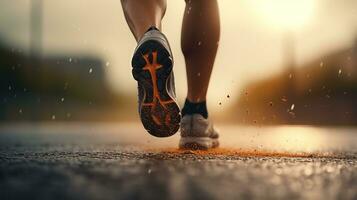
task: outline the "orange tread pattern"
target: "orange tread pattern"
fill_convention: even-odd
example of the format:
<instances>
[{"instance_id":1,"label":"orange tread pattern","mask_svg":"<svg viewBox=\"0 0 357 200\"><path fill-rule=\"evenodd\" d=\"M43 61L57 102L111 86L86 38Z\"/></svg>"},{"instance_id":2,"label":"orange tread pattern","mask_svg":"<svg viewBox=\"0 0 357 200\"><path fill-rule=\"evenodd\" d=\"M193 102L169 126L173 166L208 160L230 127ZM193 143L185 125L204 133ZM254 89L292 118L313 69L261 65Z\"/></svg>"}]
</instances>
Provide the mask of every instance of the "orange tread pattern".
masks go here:
<instances>
[{"instance_id":1,"label":"orange tread pattern","mask_svg":"<svg viewBox=\"0 0 357 200\"><path fill-rule=\"evenodd\" d=\"M164 108L165 116L165 125L169 125L170 121L170 117L169 112L167 109L166 104L173 103L174 103L174 100L170 100L166 101L161 100L159 91L157 85L157 79L156 70L160 69L162 66L161 64L157 63L157 51L153 51L152 54L153 60L152 58L152 63L149 62L149 53L146 54L142 56L147 64L143 67L143 70L148 70L151 76L153 92L153 101L150 103L143 103L142 106L151 106L151 116L154 122L158 125L162 125L162 123L159 118L158 116L155 116L156 112L155 111L156 106L159 104Z\"/></svg>"}]
</instances>

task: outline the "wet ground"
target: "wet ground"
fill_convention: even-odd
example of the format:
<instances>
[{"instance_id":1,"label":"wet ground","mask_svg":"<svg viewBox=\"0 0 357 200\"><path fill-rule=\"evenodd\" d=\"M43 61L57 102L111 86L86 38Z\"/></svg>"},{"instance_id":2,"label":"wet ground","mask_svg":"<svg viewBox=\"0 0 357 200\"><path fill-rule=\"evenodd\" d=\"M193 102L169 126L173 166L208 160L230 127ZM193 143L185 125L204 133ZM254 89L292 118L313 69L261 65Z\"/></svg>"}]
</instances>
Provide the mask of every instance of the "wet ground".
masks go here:
<instances>
[{"instance_id":1,"label":"wet ground","mask_svg":"<svg viewBox=\"0 0 357 200\"><path fill-rule=\"evenodd\" d=\"M357 199L357 129L353 128L310 127L292 126L268 127L255 127L221 126L221 148L211 151L181 151L176 148L178 136L165 139L156 139L146 134L141 128L141 124L8 124L0 126L0 199L166 199Z\"/></svg>"}]
</instances>

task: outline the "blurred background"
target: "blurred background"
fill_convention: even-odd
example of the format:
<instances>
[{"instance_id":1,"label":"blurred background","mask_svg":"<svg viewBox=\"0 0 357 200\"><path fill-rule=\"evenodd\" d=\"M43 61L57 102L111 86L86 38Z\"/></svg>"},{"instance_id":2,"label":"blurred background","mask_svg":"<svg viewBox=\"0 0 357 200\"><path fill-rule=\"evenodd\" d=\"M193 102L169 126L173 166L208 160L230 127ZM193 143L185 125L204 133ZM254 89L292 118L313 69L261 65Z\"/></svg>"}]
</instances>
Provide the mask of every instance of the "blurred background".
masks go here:
<instances>
[{"instance_id":1,"label":"blurred background","mask_svg":"<svg viewBox=\"0 0 357 200\"><path fill-rule=\"evenodd\" d=\"M209 110L215 121L230 123L267 125L272 124L357 125L357 0L273 0L269 1L249 0L219 0L221 19L221 39L217 57L210 84L208 99ZM4 123L11 121L139 121L137 111L136 82L132 79L130 61L136 43L125 21L119 0L60 0L1 0L0 6L0 120ZM184 62L180 47L181 24L185 3L181 1L168 1L168 7L163 23L163 30L170 40L174 55L176 85L180 106L184 101L187 87Z\"/></svg>"}]
</instances>

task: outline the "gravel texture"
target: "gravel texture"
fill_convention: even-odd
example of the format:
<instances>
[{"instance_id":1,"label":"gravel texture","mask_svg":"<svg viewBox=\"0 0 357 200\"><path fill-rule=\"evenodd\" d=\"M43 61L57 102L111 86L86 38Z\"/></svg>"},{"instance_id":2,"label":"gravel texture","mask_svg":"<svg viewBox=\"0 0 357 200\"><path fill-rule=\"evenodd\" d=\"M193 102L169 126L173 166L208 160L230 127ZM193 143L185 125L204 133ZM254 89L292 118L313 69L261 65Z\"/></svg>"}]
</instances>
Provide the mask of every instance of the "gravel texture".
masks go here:
<instances>
[{"instance_id":1,"label":"gravel texture","mask_svg":"<svg viewBox=\"0 0 357 200\"><path fill-rule=\"evenodd\" d=\"M0 200L15 199L150 199L357 199L357 158L355 130L340 130L336 130L323 136L325 143L329 137L338 142L340 146L321 145L312 151L307 151L311 147L306 143L305 152L300 149L293 151L277 142L278 149L270 149L268 145L261 147L259 139L253 141L257 136L254 131L259 130L261 135L279 128L259 128L246 129L238 127L223 128L222 132L246 130L245 135L226 136L222 133L222 147L212 151L181 151L176 148L178 136L164 141L147 136L138 124L120 125L58 125L53 124L44 126L24 125L19 126L9 125L0 128ZM242 139L236 144L250 143L249 148L243 145L236 146L228 141L235 137Z\"/></svg>"}]
</instances>

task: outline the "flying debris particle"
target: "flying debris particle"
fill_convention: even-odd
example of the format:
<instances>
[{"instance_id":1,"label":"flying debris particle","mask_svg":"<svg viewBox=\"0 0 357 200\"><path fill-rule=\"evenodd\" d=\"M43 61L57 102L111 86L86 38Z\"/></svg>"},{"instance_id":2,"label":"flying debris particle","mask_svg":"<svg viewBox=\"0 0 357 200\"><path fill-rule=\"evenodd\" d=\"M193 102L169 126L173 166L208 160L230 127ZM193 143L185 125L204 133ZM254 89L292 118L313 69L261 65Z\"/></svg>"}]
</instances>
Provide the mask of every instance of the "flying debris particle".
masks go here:
<instances>
[{"instance_id":1,"label":"flying debris particle","mask_svg":"<svg viewBox=\"0 0 357 200\"><path fill-rule=\"evenodd\" d=\"M309 91L310 94L312 91L311 87L308 91Z\"/></svg>"},{"instance_id":2,"label":"flying debris particle","mask_svg":"<svg viewBox=\"0 0 357 200\"><path fill-rule=\"evenodd\" d=\"M108 62L107 61L105 65L106 67L110 66L110 63Z\"/></svg>"},{"instance_id":3,"label":"flying debris particle","mask_svg":"<svg viewBox=\"0 0 357 200\"><path fill-rule=\"evenodd\" d=\"M148 174L151 174L152 170L150 169L148 169Z\"/></svg>"},{"instance_id":4,"label":"flying debris particle","mask_svg":"<svg viewBox=\"0 0 357 200\"><path fill-rule=\"evenodd\" d=\"M69 58L69 62L71 63L72 62L72 58Z\"/></svg>"},{"instance_id":5,"label":"flying debris particle","mask_svg":"<svg viewBox=\"0 0 357 200\"><path fill-rule=\"evenodd\" d=\"M12 89L12 88L9 84L8 89L10 92Z\"/></svg>"},{"instance_id":6,"label":"flying debris particle","mask_svg":"<svg viewBox=\"0 0 357 200\"><path fill-rule=\"evenodd\" d=\"M51 120L53 120L57 119L56 118L55 114L54 116L53 114L51 118L53 119Z\"/></svg>"},{"instance_id":7,"label":"flying debris particle","mask_svg":"<svg viewBox=\"0 0 357 200\"><path fill-rule=\"evenodd\" d=\"M227 98L230 98L230 95L228 93Z\"/></svg>"},{"instance_id":8,"label":"flying debris particle","mask_svg":"<svg viewBox=\"0 0 357 200\"><path fill-rule=\"evenodd\" d=\"M199 47L202 43L200 40L198 43L198 45Z\"/></svg>"},{"instance_id":9,"label":"flying debris particle","mask_svg":"<svg viewBox=\"0 0 357 200\"><path fill-rule=\"evenodd\" d=\"M252 121L255 123L257 123L257 120Z\"/></svg>"},{"instance_id":10,"label":"flying debris particle","mask_svg":"<svg viewBox=\"0 0 357 200\"><path fill-rule=\"evenodd\" d=\"M219 101L219 105L222 105L221 101L220 103Z\"/></svg>"},{"instance_id":11,"label":"flying debris particle","mask_svg":"<svg viewBox=\"0 0 357 200\"><path fill-rule=\"evenodd\" d=\"M197 72L197 76L200 76L202 74L198 73Z\"/></svg>"},{"instance_id":12,"label":"flying debris particle","mask_svg":"<svg viewBox=\"0 0 357 200\"><path fill-rule=\"evenodd\" d=\"M89 74L91 74L93 70L91 67L89 70Z\"/></svg>"},{"instance_id":13,"label":"flying debris particle","mask_svg":"<svg viewBox=\"0 0 357 200\"><path fill-rule=\"evenodd\" d=\"M325 65L324 64L323 62L320 62L320 66L321 68Z\"/></svg>"},{"instance_id":14,"label":"flying debris particle","mask_svg":"<svg viewBox=\"0 0 357 200\"><path fill-rule=\"evenodd\" d=\"M280 99L284 102L287 102L287 99L284 97Z\"/></svg>"},{"instance_id":15,"label":"flying debris particle","mask_svg":"<svg viewBox=\"0 0 357 200\"><path fill-rule=\"evenodd\" d=\"M22 114L23 113L22 109L19 109L19 113Z\"/></svg>"},{"instance_id":16,"label":"flying debris particle","mask_svg":"<svg viewBox=\"0 0 357 200\"><path fill-rule=\"evenodd\" d=\"M64 90L67 90L68 86L68 82L65 82L64 86Z\"/></svg>"},{"instance_id":17,"label":"flying debris particle","mask_svg":"<svg viewBox=\"0 0 357 200\"><path fill-rule=\"evenodd\" d=\"M271 100L269 103L270 106L273 106L273 102Z\"/></svg>"},{"instance_id":18,"label":"flying debris particle","mask_svg":"<svg viewBox=\"0 0 357 200\"><path fill-rule=\"evenodd\" d=\"M291 111L294 110L295 106L293 103L290 108Z\"/></svg>"},{"instance_id":19,"label":"flying debris particle","mask_svg":"<svg viewBox=\"0 0 357 200\"><path fill-rule=\"evenodd\" d=\"M289 77L290 80L292 78L292 74L290 72Z\"/></svg>"},{"instance_id":20,"label":"flying debris particle","mask_svg":"<svg viewBox=\"0 0 357 200\"><path fill-rule=\"evenodd\" d=\"M192 8L191 5L188 9L187 14L190 14L190 12Z\"/></svg>"},{"instance_id":21,"label":"flying debris particle","mask_svg":"<svg viewBox=\"0 0 357 200\"><path fill-rule=\"evenodd\" d=\"M339 68L338 75L341 75L342 74L342 70L340 69Z\"/></svg>"},{"instance_id":22,"label":"flying debris particle","mask_svg":"<svg viewBox=\"0 0 357 200\"><path fill-rule=\"evenodd\" d=\"M64 102L65 99L62 97L61 100L61 102Z\"/></svg>"}]
</instances>

